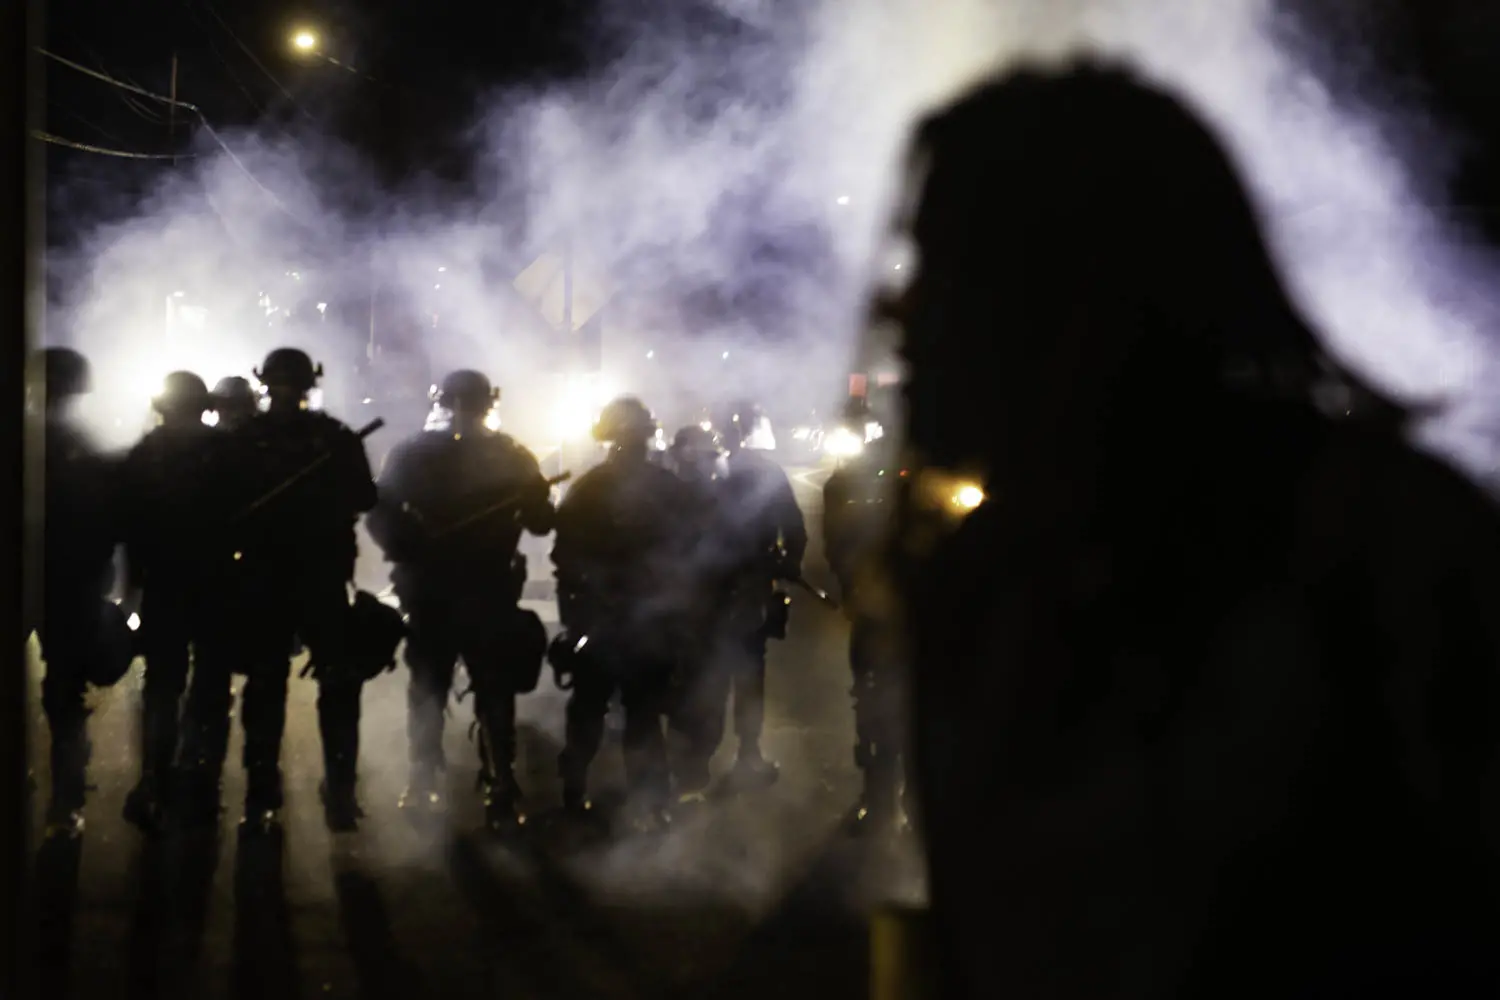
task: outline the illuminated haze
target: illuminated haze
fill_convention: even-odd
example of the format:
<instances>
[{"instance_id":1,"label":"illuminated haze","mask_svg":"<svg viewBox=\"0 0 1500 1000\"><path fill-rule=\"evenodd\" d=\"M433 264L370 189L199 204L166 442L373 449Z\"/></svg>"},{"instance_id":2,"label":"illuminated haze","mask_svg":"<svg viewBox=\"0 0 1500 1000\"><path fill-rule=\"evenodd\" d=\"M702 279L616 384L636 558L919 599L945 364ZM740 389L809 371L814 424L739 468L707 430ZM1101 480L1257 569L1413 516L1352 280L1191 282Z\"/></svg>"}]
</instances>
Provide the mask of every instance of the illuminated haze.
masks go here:
<instances>
[{"instance_id":1,"label":"illuminated haze","mask_svg":"<svg viewBox=\"0 0 1500 1000\"><path fill-rule=\"evenodd\" d=\"M493 114L476 124L484 174L524 189L523 196L458 205L416 195L383 209L375 232L352 223L340 207L367 175L348 155L317 145L272 145L246 134L227 136L245 170L200 138L201 165L142 204L136 220L101 231L83 256L89 277L53 308L57 327L97 358L103 396L144 401L153 379L178 364L198 368L209 381L246 367L284 339L305 345L330 367L329 394L365 346L362 273L372 266L415 316L439 312L439 323L396 343L437 371L461 365L485 368L507 389L505 418L534 447L548 445L547 430L527 412L550 365L536 321L504 287L527 262L570 239L580 267L608 275L619 289L606 328L605 361L613 389L639 391L664 417L734 393L785 405L828 405L838 398L886 223L902 144L917 113L988 71L1027 56L1056 56L1086 45L1127 58L1186 97L1215 123L1246 169L1293 292L1334 350L1355 368L1404 395L1449 397L1458 408L1432 439L1476 472L1490 469L1489 404L1478 390L1493 367L1492 310L1481 294L1493 264L1419 208L1442 178L1440 158L1403 169L1389 144L1425 131L1414 109L1390 108L1373 89L1363 93L1363 110L1336 107L1312 75L1273 44L1269 8L1257 0L1073 0L883 0L815 5L720 0L712 32L684 20L681 3L632 4L651 20L600 29L617 57L592 79L545 91L496 95ZM299 269L350 282L352 303L317 342L263 327L210 325L211 334L156 350L166 283L224 305L265 290L277 306L297 291L284 272ZM405 777L405 742L400 737L367 744L393 784ZM319 262L306 256L308 232L332 244ZM281 275L279 288L250 287L250 274Z\"/></svg>"},{"instance_id":2,"label":"illuminated haze","mask_svg":"<svg viewBox=\"0 0 1500 1000\"><path fill-rule=\"evenodd\" d=\"M106 391L144 393L160 373L181 363L212 379L240 370L281 340L305 341L330 370L330 394L366 345L365 274L374 265L388 297L438 325L402 330L382 305L381 341L429 360L434 372L466 363L492 371L512 396L550 366L535 317L501 286L538 253L572 245L583 285L603 274L616 297L605 322L609 388L640 391L665 416L720 395L745 394L801 406L837 394L891 192L893 163L916 112L1015 57L1064 53L1083 43L1127 57L1187 96L1217 124L1252 178L1294 290L1335 351L1400 393L1469 395L1487 363L1488 308L1464 281L1481 265L1415 206L1427 199L1384 147L1401 115L1340 112L1309 73L1272 48L1264 3L1118 2L871 2L858 9L721 0L696 6L669 2L630 5L634 24L606 15L598 40L615 55L591 79L550 90L496 95L494 114L478 124L483 173L525 187L522 199L454 205L416 195L381 210L375 232L347 221L340 207L369 178L342 150L232 135L236 164L200 135L198 169L163 185L132 222L107 228L88 244L84 281L54 308L54 325L98 358ZM300 293L288 271L313 273L339 287L343 303L312 336L224 321L229 303L265 291L283 309ZM159 348L167 284L210 307L209 334ZM544 447L548 431L525 435Z\"/></svg>"}]
</instances>

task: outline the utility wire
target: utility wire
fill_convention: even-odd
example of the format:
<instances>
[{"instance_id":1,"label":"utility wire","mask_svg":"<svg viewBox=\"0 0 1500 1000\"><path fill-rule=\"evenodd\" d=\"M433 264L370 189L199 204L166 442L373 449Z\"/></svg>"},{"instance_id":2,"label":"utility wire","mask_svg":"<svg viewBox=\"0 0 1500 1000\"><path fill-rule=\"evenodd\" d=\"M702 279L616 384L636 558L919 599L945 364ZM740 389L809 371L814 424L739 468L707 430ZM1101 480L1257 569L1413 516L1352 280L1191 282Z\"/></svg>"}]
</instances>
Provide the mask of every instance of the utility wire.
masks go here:
<instances>
[{"instance_id":1,"label":"utility wire","mask_svg":"<svg viewBox=\"0 0 1500 1000\"><path fill-rule=\"evenodd\" d=\"M165 124L165 118L160 114L148 108L124 93L116 93L117 98L131 111L139 117L157 124ZM85 44L84 47L93 59L94 63L105 73L109 74L109 69L96 50ZM138 87L133 81L128 81Z\"/></svg>"},{"instance_id":2,"label":"utility wire","mask_svg":"<svg viewBox=\"0 0 1500 1000\"><path fill-rule=\"evenodd\" d=\"M183 7L216 58L220 63L226 75L243 94L250 105L262 118L267 117L266 109L235 71L213 38L204 23L187 0L183 0Z\"/></svg>"},{"instance_id":3,"label":"utility wire","mask_svg":"<svg viewBox=\"0 0 1500 1000\"><path fill-rule=\"evenodd\" d=\"M132 92L157 102L184 109L195 115L203 129L242 173L258 188L284 213L294 219L298 218L274 193L259 181L243 162L215 131L201 110L194 104L156 94L137 86L126 83L62 57L38 46L37 52L75 70L112 86Z\"/></svg>"},{"instance_id":4,"label":"utility wire","mask_svg":"<svg viewBox=\"0 0 1500 1000\"><path fill-rule=\"evenodd\" d=\"M258 58L221 16L208 0L202 0L204 8L218 23L243 52L280 91L296 110L312 121L312 115L299 104L290 92L279 80Z\"/></svg>"},{"instance_id":5,"label":"utility wire","mask_svg":"<svg viewBox=\"0 0 1500 1000\"><path fill-rule=\"evenodd\" d=\"M121 158L141 160L172 160L193 154L155 154L141 153L95 146L66 139L38 130L32 130L31 137L49 144L53 144L81 151Z\"/></svg>"}]
</instances>

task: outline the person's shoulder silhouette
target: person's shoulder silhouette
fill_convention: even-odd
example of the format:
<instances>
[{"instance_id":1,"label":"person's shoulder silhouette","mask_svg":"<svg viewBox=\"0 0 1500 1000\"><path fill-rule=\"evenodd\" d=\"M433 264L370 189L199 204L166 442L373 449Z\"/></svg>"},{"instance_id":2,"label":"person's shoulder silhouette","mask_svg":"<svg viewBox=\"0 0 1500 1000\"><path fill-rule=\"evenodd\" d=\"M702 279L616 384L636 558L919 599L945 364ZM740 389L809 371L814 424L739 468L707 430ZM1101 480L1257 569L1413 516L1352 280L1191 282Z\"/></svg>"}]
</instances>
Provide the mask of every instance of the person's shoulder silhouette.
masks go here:
<instances>
[{"instance_id":1,"label":"person's shoulder silhouette","mask_svg":"<svg viewBox=\"0 0 1500 1000\"><path fill-rule=\"evenodd\" d=\"M1246 996L1296 993L1360 966L1393 971L1393 942L1411 942L1401 961L1432 971L1435 942L1479 940L1481 892L1465 889L1449 856L1479 866L1481 778L1500 733L1486 688L1500 649L1485 626L1500 549L1500 522L1492 505L1460 477L1404 440L1414 412L1344 367L1324 349L1284 288L1247 189L1219 138L1183 101L1119 68L1085 64L1054 72L1022 71L980 86L918 127L910 161L917 190L905 235L915 243L917 268L882 310L902 326L913 484L955 473L982 478L989 501L935 533L915 486L906 500L892 566L906 597L916 658L913 702L923 817L950 995ZM1416 876L1389 879L1394 855Z\"/></svg>"}]
</instances>

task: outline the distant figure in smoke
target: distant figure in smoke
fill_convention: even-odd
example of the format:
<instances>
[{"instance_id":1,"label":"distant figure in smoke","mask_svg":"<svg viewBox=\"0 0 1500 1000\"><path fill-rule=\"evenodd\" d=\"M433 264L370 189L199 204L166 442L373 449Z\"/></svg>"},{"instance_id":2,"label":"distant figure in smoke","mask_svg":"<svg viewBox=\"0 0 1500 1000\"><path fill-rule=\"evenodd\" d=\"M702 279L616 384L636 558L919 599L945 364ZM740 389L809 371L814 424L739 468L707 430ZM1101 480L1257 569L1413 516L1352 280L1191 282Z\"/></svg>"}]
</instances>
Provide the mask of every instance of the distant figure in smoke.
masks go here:
<instances>
[{"instance_id":1,"label":"distant figure in smoke","mask_svg":"<svg viewBox=\"0 0 1500 1000\"><path fill-rule=\"evenodd\" d=\"M1181 104L1122 73L1087 67L1060 74L1023 73L983 87L926 123L916 139L921 190L911 227L921 266L888 313L904 324L911 471L893 563L915 639L915 747L946 996L1193 998L1495 995L1495 767L1500 730L1494 609L1500 596L1500 522L1490 502L1457 475L1402 443L1406 414L1330 361L1282 289L1241 182L1217 140ZM943 485L953 473L979 477L990 500L965 516L942 507ZM1331 416L1314 399L1339 399Z\"/></svg>"},{"instance_id":2,"label":"distant figure in smoke","mask_svg":"<svg viewBox=\"0 0 1500 1000\"><path fill-rule=\"evenodd\" d=\"M825 556L838 581L844 608L852 623L849 656L852 670L856 744L853 756L864 780L860 799L849 818L850 832L889 831L902 821L901 796L906 760L902 693L904 674L898 623L890 605L892 598L878 569L890 539L901 471L890 435L880 437L830 475L823 488L823 536ZM870 413L863 397L852 397L845 410L845 420L863 427Z\"/></svg>"},{"instance_id":3,"label":"distant figure in smoke","mask_svg":"<svg viewBox=\"0 0 1500 1000\"><path fill-rule=\"evenodd\" d=\"M682 526L688 548L685 567L688 582L684 590L692 623L681 651L671 714L672 729L681 735L684 747L674 772L679 800L701 798L711 781L709 762L723 738L730 674L719 661L725 621L736 579L726 555L723 495L723 454L712 433L695 424L679 429L668 452L672 467L684 484L687 510Z\"/></svg>"},{"instance_id":4,"label":"distant figure in smoke","mask_svg":"<svg viewBox=\"0 0 1500 1000\"><path fill-rule=\"evenodd\" d=\"M588 769L600 746L610 698L618 687L626 714L624 744L626 773L632 795L630 822L641 829L658 829L669 822L670 772L662 727L684 628L678 592L673 584L683 566L682 523L687 504L680 481L669 471L647 460L649 446L658 424L641 401L626 396L605 406L593 431L596 439L611 446L607 459L580 477L558 508L554 551L560 616L565 632L552 660L561 675L571 675L572 691L566 710L566 745L560 757L565 809L578 816L590 808L586 794Z\"/></svg>"},{"instance_id":5,"label":"distant figure in smoke","mask_svg":"<svg viewBox=\"0 0 1500 1000\"><path fill-rule=\"evenodd\" d=\"M202 657L206 602L210 599L210 566L213 510L207 496L214 431L202 421L212 402L203 378L186 370L168 374L162 391L152 402L160 422L127 454L124 465L127 563L132 590L140 593L145 676L140 727L141 777L124 804L126 820L147 831L160 831L169 794L176 790L172 769L179 739L179 713L192 662Z\"/></svg>"},{"instance_id":6,"label":"distant figure in smoke","mask_svg":"<svg viewBox=\"0 0 1500 1000\"><path fill-rule=\"evenodd\" d=\"M746 446L760 412L752 403L739 402L722 411L714 423L727 453L728 474L722 491L728 545L739 565L726 626L739 647L733 672L734 725L739 744L734 777L739 784L769 784L777 778L777 766L762 755L761 739L764 722L767 640L779 632L784 637L786 600L776 589L777 580L798 580L807 544L805 521L785 470L762 453Z\"/></svg>"},{"instance_id":7,"label":"distant figure in smoke","mask_svg":"<svg viewBox=\"0 0 1500 1000\"><path fill-rule=\"evenodd\" d=\"M44 444L44 523L41 529L43 581L41 612L28 614L28 626L35 625L45 666L41 701L51 732L51 798L47 814L48 835L73 836L81 833L90 747L86 730L85 688L102 660L114 657L107 620L100 616L114 582L113 557L122 535L117 462L105 456L81 429L70 406L91 389L91 370L84 356L65 348L47 348L32 355L27 388L41 397Z\"/></svg>"},{"instance_id":8,"label":"distant figure in smoke","mask_svg":"<svg viewBox=\"0 0 1500 1000\"><path fill-rule=\"evenodd\" d=\"M534 455L506 434L487 429L484 423L499 394L482 373L463 369L444 378L436 401L452 415L450 425L408 437L390 453L378 481L379 501L366 522L371 535L395 567L391 577L411 629L404 654L411 673L408 693L411 776L401 805L422 810L440 803L445 765L442 742L444 716L458 659L462 658L474 694L487 822L495 832L508 832L518 825L520 792L514 774L516 696L535 689L546 652L547 632L536 613L518 608L527 576L526 559L517 551L523 530L543 536L552 530L554 517L549 488Z\"/></svg>"},{"instance_id":9,"label":"distant figure in smoke","mask_svg":"<svg viewBox=\"0 0 1500 1000\"><path fill-rule=\"evenodd\" d=\"M283 800L279 762L293 636L301 636L310 650L310 665L318 685L318 717L326 771L322 791L327 822L333 831L353 830L361 814L355 795L363 675L356 665L355 642L363 638L351 629L350 587L356 555L355 522L376 504L376 490L362 441L343 423L307 405L320 371L303 351L285 348L270 352L257 376L267 389L269 408L231 434L223 478L232 485L232 522L259 630L244 705L247 822L261 826L274 822Z\"/></svg>"}]
</instances>

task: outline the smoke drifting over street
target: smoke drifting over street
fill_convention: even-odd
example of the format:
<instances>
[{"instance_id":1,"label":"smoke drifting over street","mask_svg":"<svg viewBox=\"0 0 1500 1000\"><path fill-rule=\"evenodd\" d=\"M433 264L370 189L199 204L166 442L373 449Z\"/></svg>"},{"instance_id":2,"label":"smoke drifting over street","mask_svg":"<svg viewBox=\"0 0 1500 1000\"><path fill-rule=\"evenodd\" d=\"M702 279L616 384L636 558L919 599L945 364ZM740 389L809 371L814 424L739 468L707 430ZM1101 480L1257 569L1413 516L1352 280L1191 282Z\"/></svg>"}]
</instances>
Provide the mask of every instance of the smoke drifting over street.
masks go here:
<instances>
[{"instance_id":1,"label":"smoke drifting over street","mask_svg":"<svg viewBox=\"0 0 1500 1000\"><path fill-rule=\"evenodd\" d=\"M1403 129L1373 90L1361 110L1334 106L1311 68L1283 54L1270 6L1254 0L1213 5L1136 0L1013 3L894 0L817 8L728 1L632 5L630 19L608 4L595 36L606 59L590 77L558 87L494 95L494 112L474 124L480 176L494 178L494 197L455 205L430 194L398 196L369 217L345 211L371 178L347 152L303 134L295 144L243 134L223 136L233 159L200 134L196 165L182 169L139 205L134 219L94 234L68 271L83 276L54 305L49 329L96 355L103 395L115 408L144 403L157 376L177 365L196 367L210 380L245 368L276 342L304 342L328 365L330 394L369 350L369 275L381 286L374 331L382 350L421 359L432 372L462 364L487 368L510 390L557 368L543 317L561 289L520 296L510 284L539 255L574 255L575 323L604 303L606 382L667 410L731 394L782 396L795 405L828 403L838 393L897 176L892 171L916 115L993 68L1088 48L1131 61L1189 98L1211 118L1239 156L1270 222L1286 276L1333 348L1363 372L1404 394L1452 396L1463 404L1454 425L1473 429L1488 413L1473 396L1490 364L1490 309L1470 279L1490 266L1418 206L1430 199L1412 178L1434 179L1430 129ZM167 298L178 291L201 312L163 339ZM1450 427L1440 437L1473 465L1489 461L1479 442ZM1389 149L1402 135L1420 137L1422 148ZM303 325L280 326L289 308Z\"/></svg>"}]
</instances>

